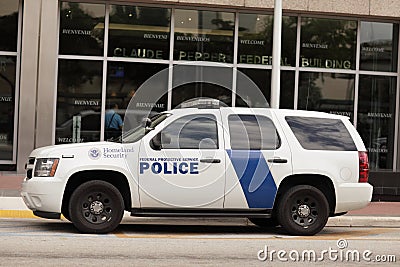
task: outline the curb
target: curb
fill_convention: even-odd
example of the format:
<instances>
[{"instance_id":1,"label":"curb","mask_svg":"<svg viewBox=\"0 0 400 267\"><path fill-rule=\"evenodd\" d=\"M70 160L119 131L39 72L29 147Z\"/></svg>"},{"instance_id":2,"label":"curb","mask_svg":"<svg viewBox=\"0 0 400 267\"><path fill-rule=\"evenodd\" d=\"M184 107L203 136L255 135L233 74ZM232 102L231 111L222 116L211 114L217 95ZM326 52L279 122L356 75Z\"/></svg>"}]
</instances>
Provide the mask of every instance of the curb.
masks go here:
<instances>
[{"instance_id":1,"label":"curb","mask_svg":"<svg viewBox=\"0 0 400 267\"><path fill-rule=\"evenodd\" d=\"M400 227L400 217L390 216L375 216L355 215L357 216L351 215L345 215L340 217L333 217L329 219L326 226L337 227Z\"/></svg>"},{"instance_id":2,"label":"curb","mask_svg":"<svg viewBox=\"0 0 400 267\"><path fill-rule=\"evenodd\" d=\"M329 218L326 226L331 227L400 227L400 216L364 215L344 215L342 216ZM34 215L33 212L26 207L21 197L0 197L0 218L15 218L42 219ZM204 223L229 225L233 224L238 225L252 225L246 218L199 218L179 218L179 222L184 224L199 223ZM132 220L137 221L150 221L162 224L171 219L166 218L142 217L137 218L131 217L129 212L124 212L124 220L128 221ZM61 220L66 220L62 215Z\"/></svg>"}]
</instances>

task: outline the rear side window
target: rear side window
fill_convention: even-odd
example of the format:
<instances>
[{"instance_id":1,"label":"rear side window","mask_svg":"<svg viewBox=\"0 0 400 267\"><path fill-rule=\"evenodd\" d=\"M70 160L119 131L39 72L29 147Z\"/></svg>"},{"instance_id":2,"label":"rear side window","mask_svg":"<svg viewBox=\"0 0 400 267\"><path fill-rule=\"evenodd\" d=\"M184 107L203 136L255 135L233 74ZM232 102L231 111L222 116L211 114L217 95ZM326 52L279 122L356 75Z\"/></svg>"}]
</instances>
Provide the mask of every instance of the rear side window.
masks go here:
<instances>
[{"instance_id":1,"label":"rear side window","mask_svg":"<svg viewBox=\"0 0 400 267\"><path fill-rule=\"evenodd\" d=\"M272 150L277 149L280 145L280 140L278 134L274 125L272 121L268 118L264 116L254 115L229 115L228 120L231 143L231 148L234 150Z\"/></svg>"},{"instance_id":2,"label":"rear side window","mask_svg":"<svg viewBox=\"0 0 400 267\"><path fill-rule=\"evenodd\" d=\"M337 119L318 118L308 117L287 116L286 120L302 147L309 150L322 150L345 151L358 151L351 136L347 129L341 120Z\"/></svg>"}]
</instances>

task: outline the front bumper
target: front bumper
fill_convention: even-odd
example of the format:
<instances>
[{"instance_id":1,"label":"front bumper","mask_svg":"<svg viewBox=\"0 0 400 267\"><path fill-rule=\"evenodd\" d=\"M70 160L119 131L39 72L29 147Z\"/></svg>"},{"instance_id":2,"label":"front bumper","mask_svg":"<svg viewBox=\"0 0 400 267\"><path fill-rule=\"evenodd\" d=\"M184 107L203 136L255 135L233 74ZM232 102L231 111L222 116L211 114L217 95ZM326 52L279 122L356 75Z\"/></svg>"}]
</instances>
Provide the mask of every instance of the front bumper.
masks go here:
<instances>
[{"instance_id":1,"label":"front bumper","mask_svg":"<svg viewBox=\"0 0 400 267\"><path fill-rule=\"evenodd\" d=\"M338 186L336 194L336 206L335 213L340 213L363 208L367 206L371 202L373 189L372 185L368 183L345 183Z\"/></svg>"},{"instance_id":2,"label":"front bumper","mask_svg":"<svg viewBox=\"0 0 400 267\"><path fill-rule=\"evenodd\" d=\"M64 190L64 183L58 179L54 177L48 178L35 178L30 179L25 179L22 185L21 196L27 207L33 211L37 211L51 213L61 213L62 199L63 194Z\"/></svg>"}]
</instances>

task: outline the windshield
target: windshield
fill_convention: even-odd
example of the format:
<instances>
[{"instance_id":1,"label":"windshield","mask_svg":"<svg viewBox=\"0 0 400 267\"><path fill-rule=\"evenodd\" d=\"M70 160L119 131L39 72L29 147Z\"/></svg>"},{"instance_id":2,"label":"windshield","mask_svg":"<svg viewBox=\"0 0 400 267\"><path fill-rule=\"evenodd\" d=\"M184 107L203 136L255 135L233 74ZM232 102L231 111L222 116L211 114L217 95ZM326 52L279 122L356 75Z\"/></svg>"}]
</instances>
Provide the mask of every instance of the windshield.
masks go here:
<instances>
[{"instance_id":1,"label":"windshield","mask_svg":"<svg viewBox=\"0 0 400 267\"><path fill-rule=\"evenodd\" d=\"M126 132L119 138L118 142L127 143L131 143L136 142L145 136L149 131L150 130L146 130L145 125L144 123L135 128L130 130ZM151 122L149 127L147 128L149 129L153 129L159 124L167 118L167 117L171 115L167 113L162 113L155 115L150 118Z\"/></svg>"}]
</instances>

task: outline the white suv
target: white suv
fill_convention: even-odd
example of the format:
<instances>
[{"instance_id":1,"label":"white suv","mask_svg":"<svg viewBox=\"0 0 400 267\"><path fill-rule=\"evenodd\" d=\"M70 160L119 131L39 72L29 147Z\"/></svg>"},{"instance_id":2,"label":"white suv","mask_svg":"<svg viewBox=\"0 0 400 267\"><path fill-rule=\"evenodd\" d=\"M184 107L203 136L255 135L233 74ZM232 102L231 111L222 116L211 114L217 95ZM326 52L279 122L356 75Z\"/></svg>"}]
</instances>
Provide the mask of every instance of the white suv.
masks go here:
<instances>
[{"instance_id":1,"label":"white suv","mask_svg":"<svg viewBox=\"0 0 400 267\"><path fill-rule=\"evenodd\" d=\"M30 155L27 166L27 176L22 186L22 197L28 207L38 216L46 218L60 218L62 213L82 233L106 233L112 231L119 225L125 210L131 212L131 216L169 216L246 217L255 224L262 227L281 225L288 233L296 235L314 235L323 229L329 216L342 215L348 211L365 207L371 201L372 187L368 182L368 160L365 147L359 135L347 117L317 112L293 110L257 109L221 107L217 108L181 108L161 113L147 120L143 125L124 133L121 143L105 142L86 143L52 146L36 149Z\"/></svg>"}]
</instances>

